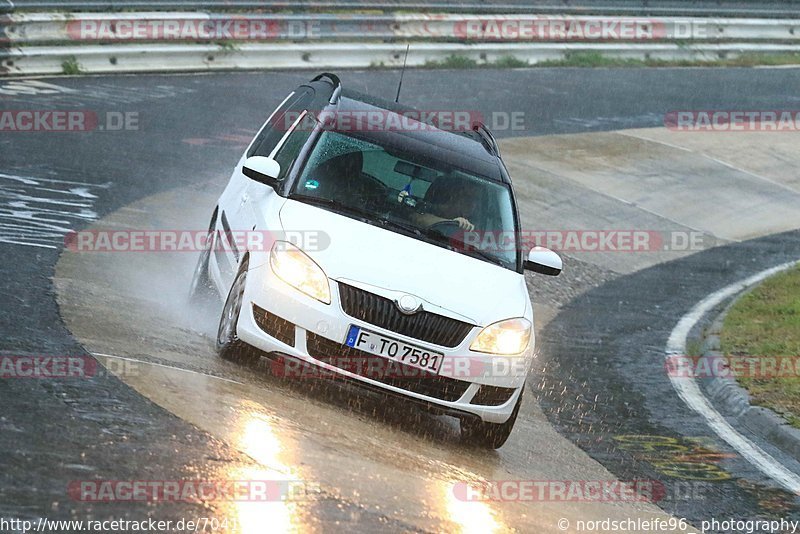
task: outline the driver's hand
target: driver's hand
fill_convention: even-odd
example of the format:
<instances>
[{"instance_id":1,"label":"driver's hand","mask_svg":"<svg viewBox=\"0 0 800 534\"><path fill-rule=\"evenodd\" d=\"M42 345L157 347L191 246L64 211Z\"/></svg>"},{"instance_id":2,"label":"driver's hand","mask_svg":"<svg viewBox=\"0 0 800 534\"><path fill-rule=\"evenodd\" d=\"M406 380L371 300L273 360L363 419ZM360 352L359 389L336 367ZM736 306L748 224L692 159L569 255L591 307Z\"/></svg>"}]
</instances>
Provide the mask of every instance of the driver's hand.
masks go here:
<instances>
[{"instance_id":1,"label":"driver's hand","mask_svg":"<svg viewBox=\"0 0 800 534\"><path fill-rule=\"evenodd\" d=\"M451 220L456 222L462 230L468 231L472 231L474 229L474 225L467 219L463 217L458 217Z\"/></svg>"}]
</instances>

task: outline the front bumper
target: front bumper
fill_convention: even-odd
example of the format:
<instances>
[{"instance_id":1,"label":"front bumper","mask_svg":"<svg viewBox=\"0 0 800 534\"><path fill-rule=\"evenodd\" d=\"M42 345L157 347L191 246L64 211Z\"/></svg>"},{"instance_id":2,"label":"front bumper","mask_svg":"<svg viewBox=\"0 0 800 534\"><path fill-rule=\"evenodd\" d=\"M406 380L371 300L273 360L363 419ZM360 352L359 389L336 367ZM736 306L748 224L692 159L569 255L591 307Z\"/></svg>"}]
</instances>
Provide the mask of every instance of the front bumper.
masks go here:
<instances>
[{"instance_id":1,"label":"front bumper","mask_svg":"<svg viewBox=\"0 0 800 534\"><path fill-rule=\"evenodd\" d=\"M248 273L243 304L237 329L238 337L243 341L265 352L285 355L299 362L305 362L325 371L310 377L307 366L303 368L290 364L283 368L273 367L288 378L323 378L344 377L370 387L413 400L446 413L476 416L486 422L503 423L508 419L519 396L530 366L532 347L518 357L501 357L471 352L467 349L481 328L474 327L456 347L446 347L424 342L357 319L346 314L341 305L338 283L331 279L331 304L327 305L303 294L276 277L266 261L248 271ZM351 324L415 345L428 348L444 355L439 374L435 375L348 347L343 344Z\"/></svg>"}]
</instances>

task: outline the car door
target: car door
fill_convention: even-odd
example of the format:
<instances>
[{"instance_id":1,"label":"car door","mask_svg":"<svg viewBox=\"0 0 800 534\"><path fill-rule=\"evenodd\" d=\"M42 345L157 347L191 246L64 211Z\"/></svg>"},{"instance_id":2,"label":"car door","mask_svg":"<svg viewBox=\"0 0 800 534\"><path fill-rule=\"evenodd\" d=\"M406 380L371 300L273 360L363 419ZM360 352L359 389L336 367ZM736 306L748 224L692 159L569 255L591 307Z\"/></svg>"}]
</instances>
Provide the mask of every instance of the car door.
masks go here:
<instances>
[{"instance_id":1,"label":"car door","mask_svg":"<svg viewBox=\"0 0 800 534\"><path fill-rule=\"evenodd\" d=\"M269 188L245 176L242 172L242 166L247 157L258 155L269 156L287 133L287 123L293 115L306 106L313 99L314 90L309 87L301 87L288 95L267 119L234 168L229 184L220 203L220 212L217 224L217 232L218 245L215 252L220 277L225 285L229 286L232 282L239 264L245 252L243 245L247 242L247 233L255 228L253 211L251 207L251 197L255 191L263 194L261 188Z\"/></svg>"},{"instance_id":2,"label":"car door","mask_svg":"<svg viewBox=\"0 0 800 534\"><path fill-rule=\"evenodd\" d=\"M280 173L277 178L280 181L286 179L312 132L315 120L309 115L313 112L308 110L297 111L296 117L286 133L272 149L268 156L280 163ZM248 199L247 206L249 206L248 223L251 228L272 231L280 230L280 226L277 220L275 203L282 201L273 188L267 185L252 180L248 190ZM280 237L273 233L272 238Z\"/></svg>"}]
</instances>

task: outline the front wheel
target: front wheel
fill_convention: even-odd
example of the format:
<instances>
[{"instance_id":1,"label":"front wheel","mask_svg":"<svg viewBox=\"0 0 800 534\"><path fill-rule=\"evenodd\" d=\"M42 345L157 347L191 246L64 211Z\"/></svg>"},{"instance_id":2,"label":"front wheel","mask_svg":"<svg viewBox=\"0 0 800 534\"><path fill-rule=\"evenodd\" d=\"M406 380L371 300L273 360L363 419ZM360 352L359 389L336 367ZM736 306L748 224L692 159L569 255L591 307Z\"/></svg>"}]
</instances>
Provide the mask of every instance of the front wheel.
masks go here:
<instances>
[{"instance_id":1,"label":"front wheel","mask_svg":"<svg viewBox=\"0 0 800 534\"><path fill-rule=\"evenodd\" d=\"M522 391L519 396L508 420L503 423L491 423L473 419L462 419L460 424L461 428L461 438L463 442L483 448L497 449L503 446L507 440L514 426L521 405Z\"/></svg>"},{"instance_id":2,"label":"front wheel","mask_svg":"<svg viewBox=\"0 0 800 534\"><path fill-rule=\"evenodd\" d=\"M248 265L248 259L244 258L225 302L220 319L216 340L216 348L219 355L224 359L246 363L258 360L259 356L258 351L238 338L237 329L242 306Z\"/></svg>"}]
</instances>

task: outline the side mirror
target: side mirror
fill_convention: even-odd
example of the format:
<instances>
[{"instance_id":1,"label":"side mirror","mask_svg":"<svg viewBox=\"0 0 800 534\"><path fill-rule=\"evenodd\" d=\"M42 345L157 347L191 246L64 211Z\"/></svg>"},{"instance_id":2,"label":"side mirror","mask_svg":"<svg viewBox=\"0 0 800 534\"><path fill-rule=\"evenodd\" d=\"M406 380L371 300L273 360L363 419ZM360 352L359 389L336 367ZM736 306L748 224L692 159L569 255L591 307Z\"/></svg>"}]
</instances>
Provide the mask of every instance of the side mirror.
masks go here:
<instances>
[{"instance_id":1,"label":"side mirror","mask_svg":"<svg viewBox=\"0 0 800 534\"><path fill-rule=\"evenodd\" d=\"M524 263L524 269L538 273L553 276L559 275L562 269L562 261L559 255L549 249L542 247L535 247L529 253L528 257Z\"/></svg>"},{"instance_id":2,"label":"side mirror","mask_svg":"<svg viewBox=\"0 0 800 534\"><path fill-rule=\"evenodd\" d=\"M277 179L280 174L280 164L274 159L262 156L251 156L244 161L242 168L242 173L246 176L254 180L274 188L278 181Z\"/></svg>"}]
</instances>

